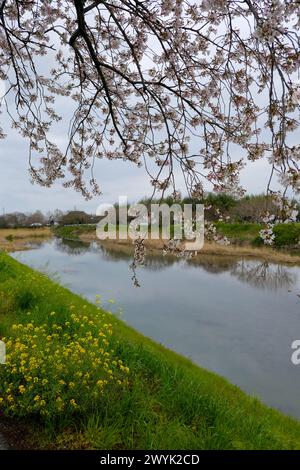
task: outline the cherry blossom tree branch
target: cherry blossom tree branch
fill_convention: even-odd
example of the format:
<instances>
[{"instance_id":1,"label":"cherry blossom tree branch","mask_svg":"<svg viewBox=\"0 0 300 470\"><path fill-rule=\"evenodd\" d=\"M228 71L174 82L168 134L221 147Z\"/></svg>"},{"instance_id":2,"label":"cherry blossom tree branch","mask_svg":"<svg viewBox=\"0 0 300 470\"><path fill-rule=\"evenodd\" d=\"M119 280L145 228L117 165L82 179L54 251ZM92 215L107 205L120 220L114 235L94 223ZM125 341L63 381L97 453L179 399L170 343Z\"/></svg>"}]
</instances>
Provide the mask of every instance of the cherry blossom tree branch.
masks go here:
<instances>
[{"instance_id":1,"label":"cherry blossom tree branch","mask_svg":"<svg viewBox=\"0 0 300 470\"><path fill-rule=\"evenodd\" d=\"M164 192L171 187L176 195L178 171L182 172L189 194L200 198L205 184L210 184L213 190L240 195L244 192L239 181L241 169L247 164L265 158L271 165L267 190L271 192L274 175L278 177L285 193L290 186L295 193L300 191L299 171L300 147L296 132L299 127L300 88L297 79L300 62L300 2L259 0L197 0L75 0L68 2L61 0L0 0L0 78L8 83L7 92L1 100L1 110L10 116L12 124L30 143L30 168L32 179L47 187L60 178L66 187L71 186L88 198L101 192L93 173L98 159L120 159L145 167L154 189ZM60 96L75 103L66 149L50 137L53 126L63 118L57 103ZM52 65L47 72L41 73L45 68L45 57ZM5 136L0 128L0 138Z\"/></svg>"}]
</instances>

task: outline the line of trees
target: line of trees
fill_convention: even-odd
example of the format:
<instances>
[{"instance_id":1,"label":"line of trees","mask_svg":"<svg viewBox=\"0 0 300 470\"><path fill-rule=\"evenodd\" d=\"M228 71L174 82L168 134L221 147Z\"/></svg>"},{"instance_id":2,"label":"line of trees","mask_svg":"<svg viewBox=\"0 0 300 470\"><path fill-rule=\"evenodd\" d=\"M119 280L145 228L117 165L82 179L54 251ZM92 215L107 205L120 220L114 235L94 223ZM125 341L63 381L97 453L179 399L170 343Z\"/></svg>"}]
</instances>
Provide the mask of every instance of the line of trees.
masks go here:
<instances>
[{"instance_id":1,"label":"line of trees","mask_svg":"<svg viewBox=\"0 0 300 470\"><path fill-rule=\"evenodd\" d=\"M205 204L205 216L206 220L214 221L219 220L220 216L224 218L224 221L239 222L241 223L246 222L258 223L262 221L262 216L266 211L277 216L279 209L271 195L267 196L263 194L255 195L247 195L241 198L236 198L230 195L223 193L209 193L201 199L183 198L180 204ZM169 204L167 205L179 204L170 196L166 197L166 198L154 200L146 197L138 202L147 206L152 203ZM300 205L299 201L292 200L295 202L298 209L298 223L300 220Z\"/></svg>"},{"instance_id":2,"label":"line of trees","mask_svg":"<svg viewBox=\"0 0 300 470\"><path fill-rule=\"evenodd\" d=\"M46 225L48 222L47 217L39 211L35 211L35 212L27 214L20 212L16 212L0 215L0 228L21 227L25 227L35 225L35 224L40 225Z\"/></svg>"},{"instance_id":3,"label":"line of trees","mask_svg":"<svg viewBox=\"0 0 300 470\"><path fill-rule=\"evenodd\" d=\"M61 225L84 224L97 223L98 220L96 216L85 213L87 212L74 210L73 211L63 212L59 210L55 210L54 212L49 212L44 215L41 211L37 211L30 213L15 212L1 215L0 218L0 228L12 228L25 227Z\"/></svg>"},{"instance_id":4,"label":"line of trees","mask_svg":"<svg viewBox=\"0 0 300 470\"><path fill-rule=\"evenodd\" d=\"M197 199L185 198L179 204L191 204L202 203L206 206L205 215L206 220L214 221L219 220L220 215L226 220L233 222L251 222L256 223L261 222L262 214L267 210L271 213L276 215L278 208L274 203L271 196L259 195L248 195L238 199L226 194L217 194L209 193L206 197L200 200ZM40 211L29 213L16 212L7 214L0 215L0 228L5 228L56 225L69 225L96 224L100 218L95 215L87 213L83 211L74 210L65 212L58 210L44 214ZM178 203L170 196L163 199L154 200L146 197L138 202L149 207L151 203L163 203L171 205ZM299 212L297 221L300 222L300 203L297 202ZM115 204L116 208L119 205Z\"/></svg>"}]
</instances>

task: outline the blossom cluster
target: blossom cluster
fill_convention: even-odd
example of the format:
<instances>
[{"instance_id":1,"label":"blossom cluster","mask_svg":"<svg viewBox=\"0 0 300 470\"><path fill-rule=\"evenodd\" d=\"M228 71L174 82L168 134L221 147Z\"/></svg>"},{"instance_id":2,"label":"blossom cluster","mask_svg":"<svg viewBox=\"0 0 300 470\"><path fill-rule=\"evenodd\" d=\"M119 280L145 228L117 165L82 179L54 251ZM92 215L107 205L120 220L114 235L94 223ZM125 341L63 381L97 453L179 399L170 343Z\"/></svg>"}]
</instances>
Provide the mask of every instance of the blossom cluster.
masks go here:
<instances>
[{"instance_id":1,"label":"blossom cluster","mask_svg":"<svg viewBox=\"0 0 300 470\"><path fill-rule=\"evenodd\" d=\"M265 245L273 245L275 240L275 235L273 231L273 229L274 225L269 223L268 223L265 228L260 230L259 233L259 234Z\"/></svg>"},{"instance_id":2,"label":"blossom cluster","mask_svg":"<svg viewBox=\"0 0 300 470\"><path fill-rule=\"evenodd\" d=\"M266 225L259 233L259 234L265 245L273 245L275 241L274 226L280 223L291 223L297 221L298 214L297 203L288 199L289 198L284 197L278 192L276 193L272 193L272 199L273 203L278 210L278 214L271 214L267 210L262 217L262 222Z\"/></svg>"}]
</instances>

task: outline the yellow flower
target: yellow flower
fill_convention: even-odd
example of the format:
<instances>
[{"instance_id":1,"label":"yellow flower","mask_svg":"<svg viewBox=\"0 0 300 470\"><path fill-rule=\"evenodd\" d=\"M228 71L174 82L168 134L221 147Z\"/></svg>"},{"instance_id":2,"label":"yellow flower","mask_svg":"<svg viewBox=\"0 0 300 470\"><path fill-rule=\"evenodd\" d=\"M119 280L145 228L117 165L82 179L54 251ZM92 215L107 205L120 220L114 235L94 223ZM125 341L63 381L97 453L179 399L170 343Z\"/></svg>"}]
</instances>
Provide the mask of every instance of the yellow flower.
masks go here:
<instances>
[{"instance_id":1,"label":"yellow flower","mask_svg":"<svg viewBox=\"0 0 300 470\"><path fill-rule=\"evenodd\" d=\"M72 400L71 398L70 403L73 407L77 407L78 406L75 400L73 398Z\"/></svg>"},{"instance_id":2,"label":"yellow flower","mask_svg":"<svg viewBox=\"0 0 300 470\"><path fill-rule=\"evenodd\" d=\"M24 385L20 385L19 387L19 391L22 395L25 391L25 386Z\"/></svg>"}]
</instances>

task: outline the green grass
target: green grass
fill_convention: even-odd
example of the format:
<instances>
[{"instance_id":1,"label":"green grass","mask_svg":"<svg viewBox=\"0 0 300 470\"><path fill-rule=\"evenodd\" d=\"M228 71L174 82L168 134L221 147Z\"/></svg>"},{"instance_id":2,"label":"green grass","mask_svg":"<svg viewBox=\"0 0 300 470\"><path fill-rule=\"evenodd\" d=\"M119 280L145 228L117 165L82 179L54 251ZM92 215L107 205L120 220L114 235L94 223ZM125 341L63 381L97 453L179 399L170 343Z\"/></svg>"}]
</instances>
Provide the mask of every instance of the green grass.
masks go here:
<instances>
[{"instance_id":1,"label":"green grass","mask_svg":"<svg viewBox=\"0 0 300 470\"><path fill-rule=\"evenodd\" d=\"M263 240L259 237L259 232L263 227L263 225L252 223L231 223L217 222L216 225L218 231L229 238L234 243L249 243L255 246L259 246L263 245ZM290 223L288 224L279 224L274 226L275 240L275 247L291 247L296 245L300 239L300 223Z\"/></svg>"},{"instance_id":2,"label":"green grass","mask_svg":"<svg viewBox=\"0 0 300 470\"><path fill-rule=\"evenodd\" d=\"M259 232L262 228L262 225L253 223L231 223L217 222L216 225L218 231L233 241L246 242L251 242L255 237L259 236Z\"/></svg>"},{"instance_id":3,"label":"green grass","mask_svg":"<svg viewBox=\"0 0 300 470\"><path fill-rule=\"evenodd\" d=\"M66 226L58 226L53 229L55 236L66 239L78 241L81 235L86 234L92 233L96 235L96 225L86 225L82 225ZM126 232L126 225L116 225L115 228L117 234L121 232ZM110 229L113 230L113 226L111 223Z\"/></svg>"},{"instance_id":4,"label":"green grass","mask_svg":"<svg viewBox=\"0 0 300 470\"><path fill-rule=\"evenodd\" d=\"M58 226L53 229L55 236L66 239L79 241L81 235L90 233L94 233L96 236L96 225L86 225L82 225L66 226ZM128 233L128 226L119 224L117 225L110 224L110 229L117 234L117 236L121 233ZM171 225L170 230L170 237L174 237L174 225ZM150 232L150 227L148 228L149 232ZM161 229L160 234L161 236Z\"/></svg>"},{"instance_id":5,"label":"green grass","mask_svg":"<svg viewBox=\"0 0 300 470\"><path fill-rule=\"evenodd\" d=\"M0 253L0 337L13 337L12 350L23 339L22 332L30 322L39 327L50 331L54 324L60 325L62 329L54 342L54 347L47 353L44 340L39 342L39 331L36 339L38 350L34 353L35 357L43 357L47 367L41 367L35 371L39 379L50 377L46 387L49 415L45 415L34 408L30 399L22 409L11 410L4 406L5 415L25 418L29 429L37 431L40 446L61 448L130 449L300 449L300 423L265 406L219 376L198 367L183 357L146 338L107 312L102 312L99 308L48 279L45 275L38 273L10 258L7 254ZM52 355L57 348L70 348L64 334L71 335L71 342L86 336L87 328L92 330L93 336L108 323L112 323L112 335L107 346L112 355L129 367L128 384L119 386L113 380L100 395L94 394L94 376L90 379L91 394L87 395L85 388L78 379L72 392L79 406L71 411L69 406L59 414L55 413L55 399L59 376L55 368L59 363L59 357L52 360ZM17 381L10 388L17 386L24 379L22 371L18 370L11 379L11 366L0 366L0 396L5 396L4 384L6 379ZM71 377L78 372L85 371L89 361L83 355L81 361L63 360L65 376ZM74 323L71 332L66 326L74 312L80 319L83 314L90 320L94 319L93 327ZM27 396L44 393L39 382ZM71 392L66 388L64 398L69 399ZM17 329L12 329L13 324L22 325ZM22 402L24 396L15 398Z\"/></svg>"},{"instance_id":6,"label":"green grass","mask_svg":"<svg viewBox=\"0 0 300 470\"><path fill-rule=\"evenodd\" d=\"M275 245L279 247L289 246L296 245L300 239L300 223L291 223L287 224L280 224L274 227L275 239Z\"/></svg>"},{"instance_id":7,"label":"green grass","mask_svg":"<svg viewBox=\"0 0 300 470\"><path fill-rule=\"evenodd\" d=\"M89 225L81 224L83 225L61 226L56 227L52 230L57 237L62 238L75 240L79 240L81 234L95 232L96 230L96 225Z\"/></svg>"}]
</instances>

